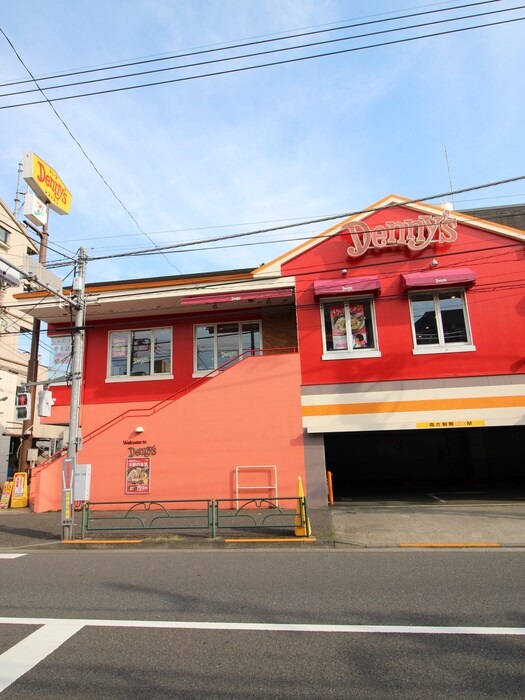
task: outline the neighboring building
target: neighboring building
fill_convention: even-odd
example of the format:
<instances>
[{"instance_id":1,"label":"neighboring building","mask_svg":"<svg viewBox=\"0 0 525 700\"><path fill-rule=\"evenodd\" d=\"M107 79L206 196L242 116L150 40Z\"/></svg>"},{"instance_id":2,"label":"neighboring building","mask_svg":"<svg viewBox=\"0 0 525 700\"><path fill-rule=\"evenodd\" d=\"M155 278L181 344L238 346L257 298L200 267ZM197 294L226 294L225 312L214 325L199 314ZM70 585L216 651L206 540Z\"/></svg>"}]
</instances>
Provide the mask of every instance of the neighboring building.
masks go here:
<instances>
[{"instance_id":1,"label":"neighboring building","mask_svg":"<svg viewBox=\"0 0 525 700\"><path fill-rule=\"evenodd\" d=\"M294 496L298 477L302 476L311 506L327 504L326 470L332 471L336 498L350 498L360 489L455 486L459 489L525 483L522 452L525 421L525 297L523 291L523 230L392 195L256 270L88 284L82 424L83 444L78 460L92 465L92 501L172 499L253 497ZM60 508L60 462L33 469L31 500L36 511ZM55 299L36 292L22 297L39 301L32 313L49 323L59 347L70 335L69 318ZM54 386L56 401L51 421L68 424L69 387ZM130 459L150 459L148 479L136 487L129 480Z\"/></svg>"},{"instance_id":2,"label":"neighboring building","mask_svg":"<svg viewBox=\"0 0 525 700\"><path fill-rule=\"evenodd\" d=\"M16 420L15 411L15 400L16 388L26 381L33 323L33 318L20 309L13 295L19 293L22 288L1 283L0 290L0 484L19 467L18 459L22 430L22 421ZM0 199L0 257L11 261L18 267L27 270L32 257L38 259L38 247L4 203ZM63 435L63 430L57 430L51 426L41 426L37 415L33 431L33 445L42 455L51 440ZM45 380L47 368L41 366L38 377Z\"/></svg>"}]
</instances>

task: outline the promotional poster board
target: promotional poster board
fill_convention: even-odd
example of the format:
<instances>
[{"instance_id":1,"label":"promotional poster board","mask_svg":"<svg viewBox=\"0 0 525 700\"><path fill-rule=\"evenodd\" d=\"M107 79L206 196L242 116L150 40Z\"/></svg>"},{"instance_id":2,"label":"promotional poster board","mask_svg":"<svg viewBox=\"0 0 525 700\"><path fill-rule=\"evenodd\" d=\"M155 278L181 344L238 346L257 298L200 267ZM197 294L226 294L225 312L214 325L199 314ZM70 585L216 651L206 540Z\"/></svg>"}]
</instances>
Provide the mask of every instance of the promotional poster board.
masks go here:
<instances>
[{"instance_id":1,"label":"promotional poster board","mask_svg":"<svg viewBox=\"0 0 525 700\"><path fill-rule=\"evenodd\" d=\"M13 481L6 481L3 486L1 495L0 500L0 509L5 509L9 508L10 501L13 488Z\"/></svg>"},{"instance_id":2,"label":"promotional poster board","mask_svg":"<svg viewBox=\"0 0 525 700\"><path fill-rule=\"evenodd\" d=\"M28 489L27 472L18 472L14 474L10 508L24 508L28 506Z\"/></svg>"},{"instance_id":3,"label":"promotional poster board","mask_svg":"<svg viewBox=\"0 0 525 700\"><path fill-rule=\"evenodd\" d=\"M126 471L125 494L149 494L150 490L150 457L131 457L126 459Z\"/></svg>"}]
</instances>

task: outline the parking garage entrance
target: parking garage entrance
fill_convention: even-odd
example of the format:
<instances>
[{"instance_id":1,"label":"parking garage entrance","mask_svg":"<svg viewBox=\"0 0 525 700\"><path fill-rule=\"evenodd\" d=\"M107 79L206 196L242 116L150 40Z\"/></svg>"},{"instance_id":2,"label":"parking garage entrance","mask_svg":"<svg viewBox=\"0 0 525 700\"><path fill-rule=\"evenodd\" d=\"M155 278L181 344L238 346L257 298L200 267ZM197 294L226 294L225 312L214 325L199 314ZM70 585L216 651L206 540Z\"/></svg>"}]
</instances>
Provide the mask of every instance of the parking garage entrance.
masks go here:
<instances>
[{"instance_id":1,"label":"parking garage entrance","mask_svg":"<svg viewBox=\"0 0 525 700\"><path fill-rule=\"evenodd\" d=\"M484 428L447 428L392 431L376 431L329 433L324 435L326 469L331 472L335 502L387 499L396 500L420 496L440 499L446 493L447 500L458 498L498 498L504 494L509 498L525 496L525 461L524 457L525 425Z\"/></svg>"}]
</instances>

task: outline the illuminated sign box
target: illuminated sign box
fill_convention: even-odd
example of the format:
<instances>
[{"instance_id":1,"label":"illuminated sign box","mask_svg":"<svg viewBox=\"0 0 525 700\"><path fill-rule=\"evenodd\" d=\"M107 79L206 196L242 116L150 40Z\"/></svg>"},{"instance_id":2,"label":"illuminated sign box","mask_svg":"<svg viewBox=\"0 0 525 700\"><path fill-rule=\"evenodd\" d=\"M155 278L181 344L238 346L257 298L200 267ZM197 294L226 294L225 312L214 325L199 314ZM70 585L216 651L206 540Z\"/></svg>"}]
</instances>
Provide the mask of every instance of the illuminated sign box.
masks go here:
<instances>
[{"instance_id":1,"label":"illuminated sign box","mask_svg":"<svg viewBox=\"0 0 525 700\"><path fill-rule=\"evenodd\" d=\"M48 215L47 208L44 202L39 199L34 192L28 190L25 197L23 212L27 219L37 226L43 226L47 225Z\"/></svg>"},{"instance_id":2,"label":"illuminated sign box","mask_svg":"<svg viewBox=\"0 0 525 700\"><path fill-rule=\"evenodd\" d=\"M52 168L35 154L31 152L25 152L23 158L23 166L22 175L29 186L42 201L48 204L50 208L62 215L69 214L71 204L72 196L53 168Z\"/></svg>"}]
</instances>

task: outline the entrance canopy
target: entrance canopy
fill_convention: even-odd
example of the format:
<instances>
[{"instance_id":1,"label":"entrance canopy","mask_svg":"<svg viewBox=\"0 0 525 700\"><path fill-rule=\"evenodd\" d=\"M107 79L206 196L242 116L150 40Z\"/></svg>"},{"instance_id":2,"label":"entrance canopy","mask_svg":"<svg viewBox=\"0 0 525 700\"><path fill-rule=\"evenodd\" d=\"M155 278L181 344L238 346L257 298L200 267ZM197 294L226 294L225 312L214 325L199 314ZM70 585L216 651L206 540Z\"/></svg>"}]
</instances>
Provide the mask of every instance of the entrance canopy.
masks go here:
<instances>
[{"instance_id":1,"label":"entrance canopy","mask_svg":"<svg viewBox=\"0 0 525 700\"><path fill-rule=\"evenodd\" d=\"M190 305L209 304L240 301L248 301L258 299L268 299L292 297L294 289L290 288L279 289L275 289L243 291L218 294L202 294L183 297L181 301L181 305Z\"/></svg>"},{"instance_id":2,"label":"entrance canopy","mask_svg":"<svg viewBox=\"0 0 525 700\"><path fill-rule=\"evenodd\" d=\"M380 291L380 279L376 276L367 276L365 277L341 278L336 279L320 280L314 282L314 294L316 298L340 296L362 292L376 292Z\"/></svg>"},{"instance_id":3,"label":"entrance canopy","mask_svg":"<svg viewBox=\"0 0 525 700\"><path fill-rule=\"evenodd\" d=\"M405 289L424 288L455 285L470 286L476 282L476 273L469 268L453 268L449 269L435 270L425 272L421 272L405 274L401 275L404 281Z\"/></svg>"}]
</instances>

